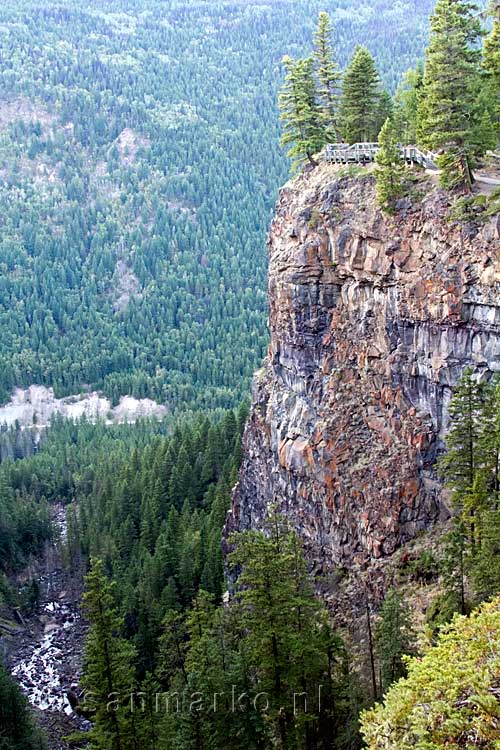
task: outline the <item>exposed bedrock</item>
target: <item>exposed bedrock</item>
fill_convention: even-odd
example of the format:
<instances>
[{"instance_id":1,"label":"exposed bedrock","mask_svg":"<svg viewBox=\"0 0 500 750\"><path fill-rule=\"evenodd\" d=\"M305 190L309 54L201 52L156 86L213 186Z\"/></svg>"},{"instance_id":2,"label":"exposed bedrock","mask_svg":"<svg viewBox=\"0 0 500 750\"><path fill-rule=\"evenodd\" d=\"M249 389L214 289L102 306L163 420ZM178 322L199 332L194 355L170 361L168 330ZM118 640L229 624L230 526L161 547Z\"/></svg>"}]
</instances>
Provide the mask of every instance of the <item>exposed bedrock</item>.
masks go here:
<instances>
[{"instance_id":1,"label":"exposed bedrock","mask_svg":"<svg viewBox=\"0 0 500 750\"><path fill-rule=\"evenodd\" d=\"M446 514L446 504L433 466L447 428L447 407L453 385L469 364L485 377L500 369L500 216L478 226L450 221L448 196L432 187L423 202L404 200L393 217L382 214L376 205L373 175L341 179L333 166L323 165L290 181L281 192L269 237L270 349L262 370L255 375L251 413L244 437L244 460L225 532L260 526L269 504L276 504L292 521L306 541L309 553L318 572L332 565L366 564L372 559L390 555L396 548Z\"/></svg>"}]
</instances>

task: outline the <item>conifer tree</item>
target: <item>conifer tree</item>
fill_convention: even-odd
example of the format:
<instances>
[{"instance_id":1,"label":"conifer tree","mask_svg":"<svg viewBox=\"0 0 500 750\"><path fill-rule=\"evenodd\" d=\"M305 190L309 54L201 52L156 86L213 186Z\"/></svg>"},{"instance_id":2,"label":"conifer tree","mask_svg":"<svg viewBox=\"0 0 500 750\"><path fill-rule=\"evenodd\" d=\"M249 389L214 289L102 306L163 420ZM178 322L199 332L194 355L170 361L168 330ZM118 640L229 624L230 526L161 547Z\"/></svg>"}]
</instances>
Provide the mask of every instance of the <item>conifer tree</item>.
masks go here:
<instances>
[{"instance_id":1,"label":"conifer tree","mask_svg":"<svg viewBox=\"0 0 500 750\"><path fill-rule=\"evenodd\" d=\"M386 695L383 703L364 713L361 718L362 731L368 750L461 750L470 750L474 747L492 750L498 745L499 733L498 670L498 654L500 646L500 597L491 602L484 604L468 617L457 617L449 628L439 634L436 646L429 648L423 655L411 659L408 664L408 677L394 684Z\"/></svg>"},{"instance_id":2,"label":"conifer tree","mask_svg":"<svg viewBox=\"0 0 500 750\"><path fill-rule=\"evenodd\" d=\"M281 139L282 146L290 146L287 155L293 159L292 169L297 169L306 159L312 166L318 166L314 156L323 147L325 140L325 135L321 120L321 113L316 100L316 93L314 77L314 63L312 57L295 60L287 56L283 61L286 71L285 82L279 96L280 119L283 124L283 133Z\"/></svg>"},{"instance_id":3,"label":"conifer tree","mask_svg":"<svg viewBox=\"0 0 500 750\"><path fill-rule=\"evenodd\" d=\"M500 137L500 0L492 0L490 7L490 12L494 19L492 31L485 40L484 45L484 59L483 64L488 76L491 91L494 103L494 109L496 117L496 135Z\"/></svg>"},{"instance_id":4,"label":"conifer tree","mask_svg":"<svg viewBox=\"0 0 500 750\"><path fill-rule=\"evenodd\" d=\"M438 164L442 170L441 179L442 186L450 188L459 187L470 189L473 180L472 169L473 145L473 113L479 68L479 55L477 44L480 33L480 25L474 14L475 6L468 0L438 0L431 22L431 36L426 55L423 89L419 112L419 141L425 148L444 151L438 158Z\"/></svg>"},{"instance_id":5,"label":"conifer tree","mask_svg":"<svg viewBox=\"0 0 500 750\"><path fill-rule=\"evenodd\" d=\"M403 173L404 168L402 163L394 125L391 119L387 119L379 135L379 144L380 148L376 155L376 167L375 172L378 202L383 209L389 212L393 210L395 201L404 194Z\"/></svg>"},{"instance_id":6,"label":"conifer tree","mask_svg":"<svg viewBox=\"0 0 500 750\"><path fill-rule=\"evenodd\" d=\"M295 534L274 511L268 521L266 533L251 531L233 537L236 548L230 557L230 563L241 569L235 607L244 634L240 646L247 662L257 668L259 689L269 695L269 715L275 746L283 749L314 746L309 724L312 719L319 720L314 691L326 676L329 664L336 663L331 675L336 698L345 675L339 667L341 644L333 641L327 624L325 611L314 595L309 582L302 550ZM345 705L332 699L331 705L333 713L323 726L335 727L340 736ZM308 716L296 711L293 695L308 695Z\"/></svg>"},{"instance_id":7,"label":"conifer tree","mask_svg":"<svg viewBox=\"0 0 500 750\"><path fill-rule=\"evenodd\" d=\"M405 675L406 671L403 661L403 656L411 654L413 637L410 620L410 609L398 591L391 589L386 596L380 611L380 618L375 631L375 638L376 650L380 671L380 688L383 695L393 682Z\"/></svg>"},{"instance_id":8,"label":"conifer tree","mask_svg":"<svg viewBox=\"0 0 500 750\"><path fill-rule=\"evenodd\" d=\"M482 402L478 425L478 449L482 459L477 469L478 473L477 484L487 498L486 504L492 509L500 508L500 379L496 376L482 388Z\"/></svg>"},{"instance_id":9,"label":"conifer tree","mask_svg":"<svg viewBox=\"0 0 500 750\"><path fill-rule=\"evenodd\" d=\"M481 544L472 563L472 580L476 597L480 600L487 599L492 596L497 595L500 590L500 510L485 510L478 521L480 529L480 536Z\"/></svg>"},{"instance_id":10,"label":"conifer tree","mask_svg":"<svg viewBox=\"0 0 500 750\"><path fill-rule=\"evenodd\" d=\"M86 592L83 599L83 605L90 624L86 642L83 679L82 684L86 692L89 703L94 710L91 736L92 746L99 750L128 750L133 746L134 730L133 713L130 709L130 696L134 693L135 681L133 664L135 656L134 648L121 635L123 623L115 607L113 595L113 586L106 578L102 561L93 559L91 570L86 579Z\"/></svg>"},{"instance_id":11,"label":"conifer tree","mask_svg":"<svg viewBox=\"0 0 500 750\"><path fill-rule=\"evenodd\" d=\"M427 612L427 618L434 631L438 631L443 626L450 622L456 613L466 614L468 607L468 603L466 595L466 574L469 567L469 548L465 524L460 516L453 518L451 530L443 538L443 554L440 564L443 581L443 592L434 599Z\"/></svg>"},{"instance_id":12,"label":"conifer tree","mask_svg":"<svg viewBox=\"0 0 500 750\"><path fill-rule=\"evenodd\" d=\"M449 406L449 413L451 421L450 429L446 439L447 453L441 460L439 464L440 471L447 484L452 491L452 500L456 508L461 512L468 503L478 487L475 483L477 470L482 466L483 459L480 438L480 420L483 408L483 386L474 380L470 367L465 372L455 391ZM471 509L472 515L475 509Z\"/></svg>"},{"instance_id":13,"label":"conifer tree","mask_svg":"<svg viewBox=\"0 0 500 750\"><path fill-rule=\"evenodd\" d=\"M345 74L340 109L340 128L345 140L351 143L367 141L372 141L377 138L378 134L380 95L380 81L373 57L365 47L358 46Z\"/></svg>"},{"instance_id":14,"label":"conifer tree","mask_svg":"<svg viewBox=\"0 0 500 750\"><path fill-rule=\"evenodd\" d=\"M332 28L329 16L326 12L320 12L317 29L314 35L314 57L316 74L318 81L317 94L319 102L321 121L326 142L334 142L338 140L338 110L341 88L341 74L340 69L334 58L332 40Z\"/></svg>"},{"instance_id":15,"label":"conifer tree","mask_svg":"<svg viewBox=\"0 0 500 750\"><path fill-rule=\"evenodd\" d=\"M477 103L477 110L475 118L475 124L472 136L472 143L477 152L484 154L486 151L494 149L498 141L497 131L498 132L497 118L495 112L492 113L490 106L482 106L480 99Z\"/></svg>"},{"instance_id":16,"label":"conifer tree","mask_svg":"<svg viewBox=\"0 0 500 750\"><path fill-rule=\"evenodd\" d=\"M5 750L45 750L46 744L44 739L35 724L29 710L27 702L14 681L0 663L0 749Z\"/></svg>"},{"instance_id":17,"label":"conifer tree","mask_svg":"<svg viewBox=\"0 0 500 750\"><path fill-rule=\"evenodd\" d=\"M379 134L381 129L385 123L387 119L393 120L394 110L394 104L393 99L387 90L383 89L379 95L377 109L376 129L376 133Z\"/></svg>"},{"instance_id":18,"label":"conifer tree","mask_svg":"<svg viewBox=\"0 0 500 750\"><path fill-rule=\"evenodd\" d=\"M406 145L417 143L417 125L418 113L423 85L424 68L422 62L419 62L416 67L408 70L405 74L402 81L397 90L395 97L395 101L394 122L399 140Z\"/></svg>"}]
</instances>

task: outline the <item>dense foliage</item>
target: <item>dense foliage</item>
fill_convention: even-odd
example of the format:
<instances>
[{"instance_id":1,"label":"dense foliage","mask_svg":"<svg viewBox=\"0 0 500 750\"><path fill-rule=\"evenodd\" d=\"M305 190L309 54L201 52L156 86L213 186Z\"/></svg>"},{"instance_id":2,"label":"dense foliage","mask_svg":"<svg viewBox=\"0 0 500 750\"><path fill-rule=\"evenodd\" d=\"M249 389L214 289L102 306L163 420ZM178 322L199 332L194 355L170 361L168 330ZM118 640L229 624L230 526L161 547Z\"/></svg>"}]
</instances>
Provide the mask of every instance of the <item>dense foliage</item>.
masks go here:
<instances>
[{"instance_id":1,"label":"dense foliage","mask_svg":"<svg viewBox=\"0 0 500 750\"><path fill-rule=\"evenodd\" d=\"M498 509L500 486L500 385L497 377L488 383L480 383L468 369L457 387L449 407L451 422L447 441L447 451L440 463L440 470L450 490L454 513L452 529L445 539L440 564L442 591L428 607L427 619L437 634L437 644L418 657L404 663L402 656L414 650L405 602L396 592L390 592L382 608L377 634L383 689L387 688L398 674L408 674L387 691L383 704L363 715L362 731L370 749L401 750L408 748L496 748L500 741L500 698L498 689L500 630L500 562L500 514ZM465 614L482 601L489 599L493 601L474 610L468 619ZM452 625L446 625L455 616Z\"/></svg>"},{"instance_id":2,"label":"dense foliage","mask_svg":"<svg viewBox=\"0 0 500 750\"><path fill-rule=\"evenodd\" d=\"M277 187L286 179L288 167L280 146L275 97L282 77L280 60L285 52L300 56L309 42L319 10L331 10L334 43L342 66L357 42L371 46L386 86L394 90L401 71L414 63L424 47L432 1L391 3L383 0L375 8L364 0L267 3L94 0L47 3L24 0L3 3L0 12L0 212L3 218L0 245L0 400L6 399L12 387L40 383L54 386L59 395L80 391L86 385L101 389L115 400L123 393L155 397L175 407L229 406L238 403L266 346L264 240Z\"/></svg>"},{"instance_id":3,"label":"dense foliage","mask_svg":"<svg viewBox=\"0 0 500 750\"><path fill-rule=\"evenodd\" d=\"M449 538L447 548L447 562L449 569L449 592L455 600L457 610L464 611L466 607L466 578L470 576L475 601L492 596L500 590L500 567L498 561L498 542L500 538L500 518L499 503L500 481L500 382L495 376L489 383L479 383L468 369L456 390L450 406L451 425L447 440L447 452L440 464L442 474L450 490L455 513L454 526Z\"/></svg>"},{"instance_id":4,"label":"dense foliage","mask_svg":"<svg viewBox=\"0 0 500 750\"><path fill-rule=\"evenodd\" d=\"M190 608L182 611L167 606L163 614L162 632L156 663L141 683L134 668L138 655L123 636L124 625L114 603L116 584L108 584L101 563L96 560L87 579L86 607L91 622L84 682L92 697L86 708L94 711L92 746L100 750L128 750L140 743L147 747L210 748L224 750L241 748L295 750L358 747L356 728L356 699L345 650L339 637L330 628L325 608L315 597L306 570L302 548L297 538L278 517L271 516L267 533L249 532L234 537L230 562L240 572L238 589L229 604L218 608L209 594L199 590ZM105 710L111 695L115 711ZM130 711L131 701L141 710Z\"/></svg>"},{"instance_id":5,"label":"dense foliage","mask_svg":"<svg viewBox=\"0 0 500 750\"><path fill-rule=\"evenodd\" d=\"M418 113L417 130L422 144L435 151L444 147L445 151L437 161L443 171L442 182L449 187L457 185L470 185L472 181L472 158L474 150L474 136L477 123L476 104L480 87L480 63L481 53L478 45L481 29L476 6L470 2L451 0L438 0L431 22L431 40L427 51L421 96ZM488 110L482 110L480 116Z\"/></svg>"},{"instance_id":6,"label":"dense foliage","mask_svg":"<svg viewBox=\"0 0 500 750\"><path fill-rule=\"evenodd\" d=\"M339 113L340 129L344 139L349 143L375 141L382 125L387 116L387 112L380 113L384 106L384 100L379 75L373 58L368 49L358 46L343 79L343 87Z\"/></svg>"},{"instance_id":7,"label":"dense foliage","mask_svg":"<svg viewBox=\"0 0 500 750\"><path fill-rule=\"evenodd\" d=\"M0 473L0 575L15 572L28 562L32 556L37 557L41 554L44 542L52 536L52 530L49 509L45 503L41 503L30 493L16 491L9 483L4 473ZM0 603L1 601L1 586L0 588Z\"/></svg>"},{"instance_id":8,"label":"dense foliage","mask_svg":"<svg viewBox=\"0 0 500 750\"><path fill-rule=\"evenodd\" d=\"M0 663L0 750L45 750L45 742L35 726L27 706L27 701L21 694L13 679L8 675Z\"/></svg>"},{"instance_id":9,"label":"dense foliage","mask_svg":"<svg viewBox=\"0 0 500 750\"><path fill-rule=\"evenodd\" d=\"M56 420L39 445L18 427L0 433L0 573L12 573L40 552L52 533L47 503L69 504L66 561L76 586L93 560L83 602L90 624L82 686L88 688L94 750L161 746L201 750L232 748L303 750L359 747L356 716L360 700L345 648L313 591L298 538L273 514L265 533L250 532L234 537L228 559L234 591L225 603L221 534L240 460L245 409L208 418L205 413L236 404L266 346L263 238L277 185L286 177L286 163L277 143L276 91L282 76L279 59L289 49L281 106L285 143L296 160L309 159L331 138L380 139L377 173L380 201L388 208L401 193L397 146L402 127L429 146L449 148L448 177L458 165L466 182L470 156L483 152L498 128L498 18L479 57L469 4L439 0L425 69L410 70L393 103L387 92L422 50L430 3L368 6L357 0L341 2L313 28L320 4L302 1L265 4L150 2L63 2L53 7L25 1L0 9L0 208L4 225L0 245L0 400L15 386L39 382L54 386L60 395L93 386L116 400L124 393L158 398L176 408L204 408L204 415L178 425L144 420L131 427ZM453 494L457 518L445 550L443 570L448 615L490 597L499 588L500 392L496 383L478 386L468 373L451 404L452 427L443 471ZM371 633L371 603L366 604L374 698L407 672L404 656L415 648L404 597L391 590ZM26 724L24 704L0 671L0 698L5 697L6 723L16 716L20 738ZM453 705L446 731L468 737L471 709ZM412 662L407 680L388 692L399 713L402 685L410 684L409 697L419 696L419 671L421 662ZM448 81L451 64L468 73L463 101ZM494 716L490 686L480 684L479 716ZM441 660L457 654L452 630L437 646ZM180 711L158 711L157 694L162 702L189 698ZM405 703L403 719L412 728L414 704ZM419 732L442 732L441 719ZM313 32L314 48L309 57L301 57ZM443 37L455 46L443 61ZM140 702L140 711L130 711L130 692ZM379 708L365 722L385 721ZM117 711L105 706L112 695Z\"/></svg>"},{"instance_id":10,"label":"dense foliage","mask_svg":"<svg viewBox=\"0 0 500 750\"><path fill-rule=\"evenodd\" d=\"M0 449L3 460L0 467L0 573L8 574L17 571L29 562L31 557L40 556L46 540L52 539L55 533L51 522L50 503L66 504L89 491L96 472L104 457L113 456L115 461L121 460L134 447L139 447L149 443L154 435L165 433L168 427L166 422L143 420L133 425L106 426L102 421L94 425L84 420L76 423L56 417L39 442L29 430L13 429L0 432Z\"/></svg>"},{"instance_id":11,"label":"dense foliage","mask_svg":"<svg viewBox=\"0 0 500 750\"><path fill-rule=\"evenodd\" d=\"M189 605L200 586L220 601L223 587L221 535L240 458L240 441L245 412L241 410L238 416L229 411L220 424L212 424L206 418L178 428L171 437L154 439L142 448L101 455L85 488L80 486L77 505L68 517L68 557L75 576L81 575L90 556L102 558L106 570L117 583L117 595L125 624L125 635L134 641L139 651L138 667L142 673L153 668L161 622L167 608L182 608Z\"/></svg>"},{"instance_id":12,"label":"dense foliage","mask_svg":"<svg viewBox=\"0 0 500 750\"><path fill-rule=\"evenodd\" d=\"M500 670L500 599L496 598L467 617L457 617L451 626L440 634L437 645L431 648L421 657L409 660L407 676L388 691L383 704L363 715L362 730L369 750L414 750L454 748L461 750L472 748L498 748L500 741L500 707L498 677Z\"/></svg>"},{"instance_id":13,"label":"dense foliage","mask_svg":"<svg viewBox=\"0 0 500 750\"><path fill-rule=\"evenodd\" d=\"M380 148L376 155L376 162L377 166L375 171L377 194L377 199L381 207L386 210L391 211L395 201L404 194L404 167L400 157L397 133L392 119L387 118L380 132L378 140Z\"/></svg>"}]
</instances>

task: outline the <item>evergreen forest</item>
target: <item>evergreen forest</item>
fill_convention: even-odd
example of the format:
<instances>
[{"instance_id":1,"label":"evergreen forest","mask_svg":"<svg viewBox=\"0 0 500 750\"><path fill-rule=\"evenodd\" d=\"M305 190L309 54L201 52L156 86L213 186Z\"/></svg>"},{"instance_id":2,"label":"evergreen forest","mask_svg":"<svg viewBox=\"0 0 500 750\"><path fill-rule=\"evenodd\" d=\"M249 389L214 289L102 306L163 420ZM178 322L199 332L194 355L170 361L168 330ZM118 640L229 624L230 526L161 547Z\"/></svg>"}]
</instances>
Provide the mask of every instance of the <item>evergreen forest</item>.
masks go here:
<instances>
[{"instance_id":1,"label":"evergreen forest","mask_svg":"<svg viewBox=\"0 0 500 750\"><path fill-rule=\"evenodd\" d=\"M60 557L64 592L82 604L85 626L84 664L72 705L84 728L60 739L65 748L96 750L424 750L494 750L500 746L500 505L500 376L485 382L467 368L450 396L448 435L435 471L449 492L451 512L437 540L431 534L393 555L389 590L372 585L368 570L361 571L349 615L363 635L356 640L338 615L349 570L311 571L304 541L271 503L260 528L227 534L228 514L242 459L249 385L267 347L265 237L278 187L297 169L314 169L326 143L379 142L374 171L379 205L391 213L410 188L398 151L403 142L431 151L439 166L441 187L468 201L477 166L500 141L500 5L459 0L299 1L64 0L57 3L7 0L0 12L0 402L6 402L15 387L52 386L59 397L96 389L116 404L122 395L153 398L169 406L168 417L121 424L54 418L47 429L0 426L0 632L40 614L40 568L51 549ZM46 750L48 742L7 669L0 663L0 750ZM415 616L422 587L430 598ZM55 511L62 509L66 524L62 533Z\"/></svg>"},{"instance_id":2,"label":"evergreen forest","mask_svg":"<svg viewBox=\"0 0 500 750\"><path fill-rule=\"evenodd\" d=\"M121 395L149 396L167 404L172 410L236 406L247 393L250 379L267 347L265 238L278 188L287 179L288 161L279 144L280 133L276 97L283 75L282 56L303 54L310 43L319 10L331 10L340 65L345 65L356 43L371 46L387 91L393 92L403 71L416 63L425 46L432 1L370 4L359 0L263 3L96 0L45 3L5 1L0 11L0 212L2 219L0 283L0 400L7 400L14 386L51 385L59 396L97 388L117 402Z\"/></svg>"}]
</instances>

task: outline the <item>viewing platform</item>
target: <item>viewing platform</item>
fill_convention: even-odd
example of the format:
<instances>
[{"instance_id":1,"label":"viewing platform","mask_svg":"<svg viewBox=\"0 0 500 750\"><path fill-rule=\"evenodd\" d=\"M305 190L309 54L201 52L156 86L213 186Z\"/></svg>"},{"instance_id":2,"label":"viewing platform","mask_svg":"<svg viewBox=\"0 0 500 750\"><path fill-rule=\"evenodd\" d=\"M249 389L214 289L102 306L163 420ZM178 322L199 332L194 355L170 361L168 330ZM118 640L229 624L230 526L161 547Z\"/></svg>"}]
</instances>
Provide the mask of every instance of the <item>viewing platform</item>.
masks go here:
<instances>
[{"instance_id":1,"label":"viewing platform","mask_svg":"<svg viewBox=\"0 0 500 750\"><path fill-rule=\"evenodd\" d=\"M325 154L325 160L332 163L347 164L354 163L364 165L375 161L375 157L380 147L378 143L374 142L362 142L351 145L344 143L339 143L327 144ZM438 167L436 163L436 154L429 152L424 152L415 146L403 146L399 146L401 159L409 164L416 163L427 169L437 171Z\"/></svg>"}]
</instances>

